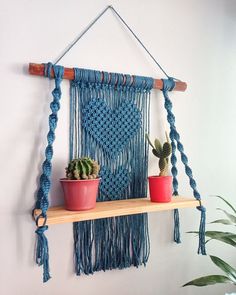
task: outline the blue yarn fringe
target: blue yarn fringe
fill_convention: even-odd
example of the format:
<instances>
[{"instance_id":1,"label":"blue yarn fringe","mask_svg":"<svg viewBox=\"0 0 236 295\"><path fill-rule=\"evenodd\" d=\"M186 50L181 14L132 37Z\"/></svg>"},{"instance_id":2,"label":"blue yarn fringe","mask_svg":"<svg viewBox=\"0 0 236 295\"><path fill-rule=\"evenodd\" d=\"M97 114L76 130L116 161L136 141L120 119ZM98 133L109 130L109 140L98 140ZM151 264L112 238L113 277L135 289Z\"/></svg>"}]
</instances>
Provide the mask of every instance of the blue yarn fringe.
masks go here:
<instances>
[{"instance_id":1,"label":"blue yarn fringe","mask_svg":"<svg viewBox=\"0 0 236 295\"><path fill-rule=\"evenodd\" d=\"M179 211L178 209L174 209L174 240L177 244L181 243L180 234L180 230L179 215Z\"/></svg>"},{"instance_id":2,"label":"blue yarn fringe","mask_svg":"<svg viewBox=\"0 0 236 295\"><path fill-rule=\"evenodd\" d=\"M205 233L206 215L206 209L203 205L197 207L197 209L201 211L200 225L199 228L199 239L198 254L206 255L206 249L205 244L206 246L205 237Z\"/></svg>"},{"instance_id":3,"label":"blue yarn fringe","mask_svg":"<svg viewBox=\"0 0 236 295\"><path fill-rule=\"evenodd\" d=\"M35 232L37 235L36 255L36 264L37 262L38 266L42 266L43 264L43 281L44 283L48 281L51 277L49 271L49 259L48 242L46 237L44 233L48 228L48 226L41 226L43 227L38 227L36 231Z\"/></svg>"}]
</instances>

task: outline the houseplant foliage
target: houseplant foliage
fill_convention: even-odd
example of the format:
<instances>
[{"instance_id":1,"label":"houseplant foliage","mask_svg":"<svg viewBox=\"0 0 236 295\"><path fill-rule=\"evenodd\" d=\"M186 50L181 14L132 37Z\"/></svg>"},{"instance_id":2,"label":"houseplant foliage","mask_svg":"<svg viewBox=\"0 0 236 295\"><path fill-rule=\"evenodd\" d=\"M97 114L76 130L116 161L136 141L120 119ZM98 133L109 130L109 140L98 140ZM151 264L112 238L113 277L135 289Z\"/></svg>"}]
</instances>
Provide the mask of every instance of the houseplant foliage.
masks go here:
<instances>
[{"instance_id":1,"label":"houseplant foliage","mask_svg":"<svg viewBox=\"0 0 236 295\"><path fill-rule=\"evenodd\" d=\"M152 154L160 160L158 162L160 171L158 176L150 176L149 179L149 185L151 201L156 202L168 202L171 200L172 192L172 177L168 175L169 157L171 154L172 150L167 133L166 136L166 142L162 145L160 141L161 140L155 139L153 144L148 135L146 133L146 138L148 142L152 149Z\"/></svg>"},{"instance_id":2,"label":"houseplant foliage","mask_svg":"<svg viewBox=\"0 0 236 295\"><path fill-rule=\"evenodd\" d=\"M206 231L206 236L208 239L205 243L215 240L229 245L235 248L236 246L236 235L235 231L236 221L236 209L226 200L220 196L216 197L219 198L230 208L231 212L225 210L220 208L216 208L224 214L224 218L218 219L211 222L211 224L221 224L225 226L231 225L234 230L233 232L223 231ZM222 283L230 283L236 285L236 269L226 262L220 258L215 256L210 255L211 261L225 274L221 275L209 275L198 278L191 281L182 286L189 286L191 285L200 287L204 286L217 284ZM189 233L199 233L194 231L193 231Z\"/></svg>"},{"instance_id":3,"label":"houseplant foliage","mask_svg":"<svg viewBox=\"0 0 236 295\"><path fill-rule=\"evenodd\" d=\"M166 137L167 141L162 145L160 141L157 139L154 140L154 144L153 145L148 135L147 133L146 135L146 139L147 139L149 144L152 148L152 154L158 158L159 158L159 167L160 171L159 176L168 176L168 171L169 157L171 154L172 150L171 146L169 142L169 139L166 133Z\"/></svg>"},{"instance_id":4,"label":"houseplant foliage","mask_svg":"<svg viewBox=\"0 0 236 295\"><path fill-rule=\"evenodd\" d=\"M86 210L94 208L96 204L96 199L98 191L99 181L99 173L100 167L98 163L94 160L87 157L82 157L84 158L74 159L70 161L66 169L66 178L60 180L62 185L65 201L65 208L68 210L78 211L82 210Z\"/></svg>"}]
</instances>

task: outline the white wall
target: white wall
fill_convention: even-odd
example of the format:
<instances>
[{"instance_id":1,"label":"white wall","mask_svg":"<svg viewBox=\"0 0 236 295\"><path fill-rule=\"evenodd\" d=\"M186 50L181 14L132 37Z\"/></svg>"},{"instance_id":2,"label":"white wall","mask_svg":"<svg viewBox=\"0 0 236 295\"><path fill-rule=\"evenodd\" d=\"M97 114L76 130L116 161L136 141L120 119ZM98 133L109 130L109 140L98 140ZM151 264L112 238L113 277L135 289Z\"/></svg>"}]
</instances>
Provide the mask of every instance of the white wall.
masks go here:
<instances>
[{"instance_id":1,"label":"white wall","mask_svg":"<svg viewBox=\"0 0 236 295\"><path fill-rule=\"evenodd\" d=\"M41 283L41 269L34 265L33 257L35 238L34 232L35 226L30 217L30 211L34 203L34 198L46 141L48 104L53 83L43 78L27 75L27 63L32 62L41 62L54 61L69 42L108 4L113 4L170 74L188 82L188 90L184 93L172 93L179 130L201 191L207 204L209 221L216 218L215 206L222 204L208 195L219 194L226 197L235 204L236 187L235 182L235 170L236 161L234 156L236 116L235 83L236 71L235 62L236 44L235 40L236 28L236 2L232 0L188 0L170 1L150 0L142 1L128 0L97 1L55 0L48 1L10 0L0 0L0 64L1 106L0 110L1 128L0 163L2 163L0 220L0 260L1 264L0 285L0 294L11 295L43 294L47 295L100 294L147 295L162 294L168 295L179 294L222 294L233 289L229 286L215 286L201 289L189 287L182 289L181 285L194 277L220 271L210 263L209 258L196 256L197 239L184 232L196 229L199 223L199 212L194 209L181 210L183 244L178 246L172 243L172 221L171 212L150 214L151 257L146 268L132 268L120 271L101 272L89 277L77 277L73 274L72 251L72 224L67 224L50 227L47 233L50 247L50 264L53 278L46 284ZM99 22L61 62L66 66L74 66L160 77L164 77L118 20L109 11ZM58 179L63 175L68 153L67 131L68 127L68 84L65 80L55 148L52 197L52 204L61 203L62 197ZM159 92L152 97L152 136L164 136L160 132L164 125L165 114L162 108L163 101ZM209 252L223 257L235 265L235 256L231 247L212 243L209 247ZM182 194L191 194L181 170ZM157 164L152 156L150 162L150 173L154 172Z\"/></svg>"}]
</instances>

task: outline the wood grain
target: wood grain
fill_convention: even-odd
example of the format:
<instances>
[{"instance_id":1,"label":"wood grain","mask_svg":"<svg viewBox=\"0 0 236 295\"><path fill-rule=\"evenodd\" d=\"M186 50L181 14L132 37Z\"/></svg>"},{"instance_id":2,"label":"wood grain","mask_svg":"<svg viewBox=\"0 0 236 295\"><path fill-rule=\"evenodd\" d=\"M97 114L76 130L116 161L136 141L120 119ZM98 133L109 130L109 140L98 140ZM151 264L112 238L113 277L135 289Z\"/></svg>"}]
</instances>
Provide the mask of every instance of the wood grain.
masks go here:
<instances>
[{"instance_id":1,"label":"wood grain","mask_svg":"<svg viewBox=\"0 0 236 295\"><path fill-rule=\"evenodd\" d=\"M198 206L200 204L197 200L177 196L179 197L173 197L171 202L167 203L154 203L147 199L134 199L114 201L102 202L96 203L96 207L93 209L85 211L70 211L66 210L62 207L53 207L49 208L47 215L47 225L66 223L104 218L111 217L129 215L152 212L171 210L178 208L189 208ZM44 219L39 218L39 227L43 224ZM35 210L35 216L40 215L40 210Z\"/></svg>"}]
</instances>

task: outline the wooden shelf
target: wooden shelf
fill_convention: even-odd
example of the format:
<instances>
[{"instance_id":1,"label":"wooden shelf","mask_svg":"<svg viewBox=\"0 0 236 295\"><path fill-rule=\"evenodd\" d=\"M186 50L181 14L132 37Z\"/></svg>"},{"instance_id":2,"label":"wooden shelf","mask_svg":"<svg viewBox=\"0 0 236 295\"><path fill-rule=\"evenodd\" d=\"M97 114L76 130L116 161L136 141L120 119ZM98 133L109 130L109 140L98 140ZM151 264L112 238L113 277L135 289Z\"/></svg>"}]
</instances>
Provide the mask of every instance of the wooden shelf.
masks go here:
<instances>
[{"instance_id":1,"label":"wooden shelf","mask_svg":"<svg viewBox=\"0 0 236 295\"><path fill-rule=\"evenodd\" d=\"M142 213L171 210L178 208L188 208L200 206L198 200L177 196L179 197L173 197L171 202L167 203L154 203L147 199L133 199L113 201L101 202L96 203L96 207L93 209L85 211L71 211L65 210L62 206L58 207L52 207L48 209L47 216L47 225L67 223L73 222L91 220L119 216L130 215ZM40 218L38 222L39 226L43 225L44 219ZM40 210L35 210L35 216L40 215Z\"/></svg>"}]
</instances>

